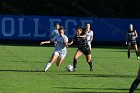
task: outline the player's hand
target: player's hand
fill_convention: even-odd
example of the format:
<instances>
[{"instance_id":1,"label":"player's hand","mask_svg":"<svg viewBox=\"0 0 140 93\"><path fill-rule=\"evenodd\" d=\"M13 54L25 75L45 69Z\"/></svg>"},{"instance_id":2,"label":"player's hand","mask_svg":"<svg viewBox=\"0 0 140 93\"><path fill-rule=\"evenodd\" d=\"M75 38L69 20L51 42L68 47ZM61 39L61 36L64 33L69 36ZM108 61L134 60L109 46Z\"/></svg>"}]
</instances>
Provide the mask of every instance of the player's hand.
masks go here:
<instances>
[{"instance_id":1,"label":"player's hand","mask_svg":"<svg viewBox=\"0 0 140 93\"><path fill-rule=\"evenodd\" d=\"M71 44L72 43L67 43L67 46L70 46Z\"/></svg>"},{"instance_id":2,"label":"player's hand","mask_svg":"<svg viewBox=\"0 0 140 93\"><path fill-rule=\"evenodd\" d=\"M127 41L126 44L127 46Z\"/></svg>"},{"instance_id":3,"label":"player's hand","mask_svg":"<svg viewBox=\"0 0 140 93\"><path fill-rule=\"evenodd\" d=\"M79 35L75 36L78 37L82 37Z\"/></svg>"},{"instance_id":4,"label":"player's hand","mask_svg":"<svg viewBox=\"0 0 140 93\"><path fill-rule=\"evenodd\" d=\"M44 43L45 42L41 42L40 45L43 45Z\"/></svg>"}]
</instances>

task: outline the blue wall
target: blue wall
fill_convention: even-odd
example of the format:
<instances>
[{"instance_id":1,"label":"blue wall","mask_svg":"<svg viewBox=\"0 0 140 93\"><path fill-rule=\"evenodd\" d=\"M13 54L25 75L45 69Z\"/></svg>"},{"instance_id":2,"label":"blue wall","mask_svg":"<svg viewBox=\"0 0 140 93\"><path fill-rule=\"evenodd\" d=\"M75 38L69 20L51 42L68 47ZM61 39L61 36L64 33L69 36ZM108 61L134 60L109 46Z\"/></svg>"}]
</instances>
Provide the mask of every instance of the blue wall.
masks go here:
<instances>
[{"instance_id":1,"label":"blue wall","mask_svg":"<svg viewBox=\"0 0 140 93\"><path fill-rule=\"evenodd\" d=\"M0 39L21 40L49 40L49 35L52 30L53 30L56 23L60 23L65 29L65 34L70 38L72 38L74 36L75 32L75 28L79 25L85 27L83 26L87 23L91 23L92 28L94 32L94 41L101 42L124 42L125 40L125 34L128 29L130 23L134 24L135 27L139 35L140 29L140 20L138 19L129 19L111 18L95 18L73 17L67 17L59 16L61 17L49 16L23 16L5 15L0 15ZM138 40L139 41L140 41L139 37Z\"/></svg>"},{"instance_id":2,"label":"blue wall","mask_svg":"<svg viewBox=\"0 0 140 93\"><path fill-rule=\"evenodd\" d=\"M138 19L128 19L112 18L101 18L97 19L94 19L94 23L93 25L95 32L95 40L98 41L106 41L104 42L108 41L106 42L111 41L109 42L115 41L120 42L124 42L126 38L126 32L128 31L129 25L130 23L134 24L135 27L138 32L139 35L140 31L140 20ZM137 40L140 41L139 37Z\"/></svg>"}]
</instances>

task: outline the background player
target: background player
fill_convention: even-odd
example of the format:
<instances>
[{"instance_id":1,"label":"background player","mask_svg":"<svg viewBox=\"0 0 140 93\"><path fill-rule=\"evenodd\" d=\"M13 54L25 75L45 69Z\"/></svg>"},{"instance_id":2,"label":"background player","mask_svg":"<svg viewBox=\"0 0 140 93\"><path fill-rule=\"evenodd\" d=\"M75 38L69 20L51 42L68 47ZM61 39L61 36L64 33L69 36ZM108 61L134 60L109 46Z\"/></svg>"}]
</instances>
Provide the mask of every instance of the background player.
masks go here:
<instances>
[{"instance_id":1,"label":"background player","mask_svg":"<svg viewBox=\"0 0 140 93\"><path fill-rule=\"evenodd\" d=\"M86 26L85 31L86 29L86 35L88 43L89 47L90 45L90 51L91 49L91 43L93 39L93 31L90 29L91 27L89 23L87 23Z\"/></svg>"},{"instance_id":2,"label":"background player","mask_svg":"<svg viewBox=\"0 0 140 93\"><path fill-rule=\"evenodd\" d=\"M53 42L57 42L55 46L55 49L53 53L51 58L45 68L45 71L47 71L52 64L53 64L56 59L57 59L56 65L59 66L61 64L67 53L67 49L66 48L68 40L67 36L65 35L64 34L64 29L63 28L59 28L58 33L59 31L59 35L55 36L51 41L45 41L40 43L40 45L47 44Z\"/></svg>"},{"instance_id":3,"label":"background player","mask_svg":"<svg viewBox=\"0 0 140 93\"><path fill-rule=\"evenodd\" d=\"M56 23L54 31L53 29L50 35L50 40L54 38L55 36L59 35L59 32L58 31L60 27L60 24L58 23ZM56 42L53 43L56 45Z\"/></svg>"},{"instance_id":4,"label":"background player","mask_svg":"<svg viewBox=\"0 0 140 93\"><path fill-rule=\"evenodd\" d=\"M138 36L137 32L136 31L133 26L133 24L130 24L129 27L129 29L126 35L126 44L128 47L128 59L130 59L130 54L131 46L133 46L136 52L137 59L140 59L140 58L138 54L138 49L136 41L136 39Z\"/></svg>"},{"instance_id":5,"label":"background player","mask_svg":"<svg viewBox=\"0 0 140 93\"><path fill-rule=\"evenodd\" d=\"M74 56L73 62L74 70L75 72L77 70L76 65L77 67L77 59L83 54L84 54L88 63L90 67L90 71L93 71L93 68L91 58L91 51L87 41L85 31L82 31L84 30L80 27L79 26L76 30L76 34L71 42L67 44L70 45L74 43L72 42L76 42L76 44L78 47L78 48Z\"/></svg>"}]
</instances>

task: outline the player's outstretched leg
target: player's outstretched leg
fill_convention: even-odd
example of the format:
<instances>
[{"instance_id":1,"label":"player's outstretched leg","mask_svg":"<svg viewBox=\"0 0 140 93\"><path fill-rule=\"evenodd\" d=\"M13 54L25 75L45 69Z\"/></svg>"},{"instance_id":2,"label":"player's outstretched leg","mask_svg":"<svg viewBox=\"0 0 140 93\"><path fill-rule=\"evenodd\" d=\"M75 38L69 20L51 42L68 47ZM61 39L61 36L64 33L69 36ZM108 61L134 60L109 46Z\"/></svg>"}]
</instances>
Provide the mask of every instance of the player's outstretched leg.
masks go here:
<instances>
[{"instance_id":1,"label":"player's outstretched leg","mask_svg":"<svg viewBox=\"0 0 140 93\"><path fill-rule=\"evenodd\" d=\"M128 59L130 59L130 51L128 51L127 56L128 54Z\"/></svg>"},{"instance_id":2,"label":"player's outstretched leg","mask_svg":"<svg viewBox=\"0 0 140 93\"><path fill-rule=\"evenodd\" d=\"M79 50L77 50L74 56L73 63L73 68L74 66L73 71L75 71L77 70L77 60L83 53Z\"/></svg>"},{"instance_id":3,"label":"player's outstretched leg","mask_svg":"<svg viewBox=\"0 0 140 93\"><path fill-rule=\"evenodd\" d=\"M140 60L139 54L137 50L136 52L136 55L138 60Z\"/></svg>"},{"instance_id":4,"label":"player's outstretched leg","mask_svg":"<svg viewBox=\"0 0 140 93\"><path fill-rule=\"evenodd\" d=\"M129 60L130 58L130 54L131 46L129 44L128 46L127 49L128 47L128 51L127 54Z\"/></svg>"},{"instance_id":5,"label":"player's outstretched leg","mask_svg":"<svg viewBox=\"0 0 140 93\"><path fill-rule=\"evenodd\" d=\"M91 54L84 55L86 56L86 59L90 67L90 71L93 71L93 65L91 59Z\"/></svg>"},{"instance_id":6,"label":"player's outstretched leg","mask_svg":"<svg viewBox=\"0 0 140 93\"><path fill-rule=\"evenodd\" d=\"M88 61L88 63L90 67L90 71L93 71L93 65L91 60L89 63Z\"/></svg>"},{"instance_id":7,"label":"player's outstretched leg","mask_svg":"<svg viewBox=\"0 0 140 93\"><path fill-rule=\"evenodd\" d=\"M54 54L53 54L50 60L46 66L45 65L45 70L44 71L46 72L54 62L58 57L60 55Z\"/></svg>"},{"instance_id":8,"label":"player's outstretched leg","mask_svg":"<svg viewBox=\"0 0 140 93\"><path fill-rule=\"evenodd\" d=\"M44 69L45 73L51 66L51 63L49 61L48 63L45 67L45 71Z\"/></svg>"},{"instance_id":9,"label":"player's outstretched leg","mask_svg":"<svg viewBox=\"0 0 140 93\"><path fill-rule=\"evenodd\" d=\"M63 58L58 58L57 63L56 61L56 66L61 66L59 65L63 62Z\"/></svg>"},{"instance_id":10,"label":"player's outstretched leg","mask_svg":"<svg viewBox=\"0 0 140 93\"><path fill-rule=\"evenodd\" d=\"M134 93L135 88L136 89L140 82L140 80L136 79L135 79L131 86L130 91L129 89L129 93Z\"/></svg>"},{"instance_id":11,"label":"player's outstretched leg","mask_svg":"<svg viewBox=\"0 0 140 93\"><path fill-rule=\"evenodd\" d=\"M138 61L140 59L138 51L138 47L136 43L134 46L134 47L136 54Z\"/></svg>"},{"instance_id":12,"label":"player's outstretched leg","mask_svg":"<svg viewBox=\"0 0 140 93\"><path fill-rule=\"evenodd\" d=\"M78 70L76 69L77 67L77 59L74 58L73 61L73 71L74 71Z\"/></svg>"}]
</instances>

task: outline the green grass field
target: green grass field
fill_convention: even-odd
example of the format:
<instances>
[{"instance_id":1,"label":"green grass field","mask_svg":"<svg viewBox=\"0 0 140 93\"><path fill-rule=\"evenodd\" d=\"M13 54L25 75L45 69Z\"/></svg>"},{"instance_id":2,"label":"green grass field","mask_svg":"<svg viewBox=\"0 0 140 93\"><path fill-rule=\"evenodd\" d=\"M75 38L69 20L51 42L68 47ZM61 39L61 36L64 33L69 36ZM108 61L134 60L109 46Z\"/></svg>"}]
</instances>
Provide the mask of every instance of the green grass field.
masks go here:
<instances>
[{"instance_id":1,"label":"green grass field","mask_svg":"<svg viewBox=\"0 0 140 93\"><path fill-rule=\"evenodd\" d=\"M69 47L68 49L68 53L64 61L60 67L56 67L55 62L51 67L48 72L41 72L51 56L54 48L53 47L49 47L25 46L11 46L1 45L0 48L0 93L128 93L129 88L136 76L139 65L139 61L137 60L135 55L134 50L132 51L131 58L130 60L127 59L126 52L128 50L121 48L93 48L92 51L92 58L94 65L94 71L92 72L89 71L89 67L86 61L84 56L80 57L78 61L78 68L77 72L66 72L65 67L70 64L72 65L72 62L74 54L77 48L73 48ZM139 86L137 90L135 93L140 93L140 88Z\"/></svg>"}]
</instances>

